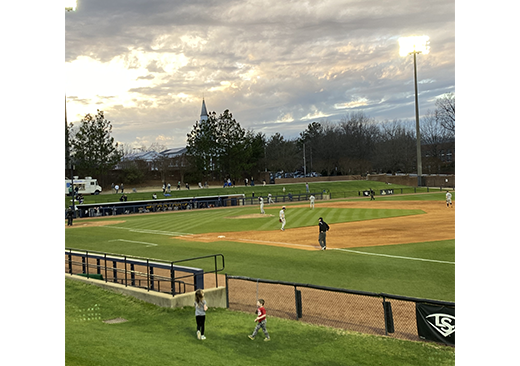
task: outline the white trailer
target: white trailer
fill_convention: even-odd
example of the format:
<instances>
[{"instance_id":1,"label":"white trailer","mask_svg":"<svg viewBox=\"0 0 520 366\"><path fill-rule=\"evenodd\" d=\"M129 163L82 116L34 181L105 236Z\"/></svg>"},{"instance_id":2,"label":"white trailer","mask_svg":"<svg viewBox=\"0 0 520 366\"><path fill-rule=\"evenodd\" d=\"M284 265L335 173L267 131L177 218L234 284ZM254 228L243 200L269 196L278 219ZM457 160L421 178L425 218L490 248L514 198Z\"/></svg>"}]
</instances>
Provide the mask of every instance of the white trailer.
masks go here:
<instances>
[{"instance_id":1,"label":"white trailer","mask_svg":"<svg viewBox=\"0 0 520 366\"><path fill-rule=\"evenodd\" d=\"M74 192L77 188L77 194L98 194L102 191L102 187L98 183L97 179L93 179L92 177L85 177L84 179L80 179L76 176L74 176L73 179L65 178L65 195L69 195L71 191L71 185L73 185Z\"/></svg>"}]
</instances>

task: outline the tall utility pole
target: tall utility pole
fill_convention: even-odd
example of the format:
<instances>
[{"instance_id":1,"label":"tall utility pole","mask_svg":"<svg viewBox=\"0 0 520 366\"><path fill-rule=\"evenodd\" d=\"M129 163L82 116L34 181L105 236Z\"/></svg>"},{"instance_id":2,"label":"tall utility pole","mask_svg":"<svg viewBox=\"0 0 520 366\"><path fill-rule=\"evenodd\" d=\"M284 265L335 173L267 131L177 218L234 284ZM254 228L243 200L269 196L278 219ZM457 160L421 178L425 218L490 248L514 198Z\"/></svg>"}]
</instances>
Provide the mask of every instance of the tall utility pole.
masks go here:
<instances>
[{"instance_id":1,"label":"tall utility pole","mask_svg":"<svg viewBox=\"0 0 520 366\"><path fill-rule=\"evenodd\" d=\"M413 52L414 64L414 73L415 95L415 108L416 128L417 164L418 186L423 186L422 177L422 163L421 140L419 119L418 89L417 74L416 58L417 52Z\"/></svg>"},{"instance_id":2,"label":"tall utility pole","mask_svg":"<svg viewBox=\"0 0 520 366\"><path fill-rule=\"evenodd\" d=\"M306 163L305 148L305 143L303 143L303 154L304 170L304 177L306 177Z\"/></svg>"},{"instance_id":3,"label":"tall utility pole","mask_svg":"<svg viewBox=\"0 0 520 366\"><path fill-rule=\"evenodd\" d=\"M415 98L415 108L416 130L417 156L417 182L418 186L423 186L422 171L422 164L421 141L419 118L418 90L417 71L417 63L416 56L418 53L427 54L429 53L429 36L420 36L416 37L403 37L399 39L400 49L400 56L407 56L413 53L414 67L414 76Z\"/></svg>"},{"instance_id":4,"label":"tall utility pole","mask_svg":"<svg viewBox=\"0 0 520 366\"><path fill-rule=\"evenodd\" d=\"M68 129L67 115L66 102L66 94L65 96L65 132L66 144L65 149L66 147L65 167L66 169L70 168L71 178L70 176L71 181L72 197L72 210L75 216L75 192L73 182L74 177L73 176L73 169L74 169L70 155L70 147ZM68 12L76 10L77 4L77 0L66 0L65 10Z\"/></svg>"}]
</instances>

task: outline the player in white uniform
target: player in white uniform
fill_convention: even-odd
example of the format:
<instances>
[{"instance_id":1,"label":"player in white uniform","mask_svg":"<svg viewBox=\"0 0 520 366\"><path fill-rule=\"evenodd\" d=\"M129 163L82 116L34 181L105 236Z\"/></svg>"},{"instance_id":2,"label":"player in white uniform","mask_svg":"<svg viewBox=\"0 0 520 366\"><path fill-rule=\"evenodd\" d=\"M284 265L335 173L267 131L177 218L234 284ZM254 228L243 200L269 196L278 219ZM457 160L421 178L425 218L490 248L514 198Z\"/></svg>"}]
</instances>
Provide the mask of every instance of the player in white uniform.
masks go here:
<instances>
[{"instance_id":1,"label":"player in white uniform","mask_svg":"<svg viewBox=\"0 0 520 366\"><path fill-rule=\"evenodd\" d=\"M447 190L446 197L446 201L447 207L452 207L452 194L448 191Z\"/></svg>"},{"instance_id":2,"label":"player in white uniform","mask_svg":"<svg viewBox=\"0 0 520 366\"><path fill-rule=\"evenodd\" d=\"M261 214L265 214L264 207L264 201L262 197L259 197L260 207Z\"/></svg>"},{"instance_id":3,"label":"player in white uniform","mask_svg":"<svg viewBox=\"0 0 520 366\"><path fill-rule=\"evenodd\" d=\"M273 199L272 201L272 196L269 192L268 197L268 204L274 203Z\"/></svg>"},{"instance_id":4,"label":"player in white uniform","mask_svg":"<svg viewBox=\"0 0 520 366\"><path fill-rule=\"evenodd\" d=\"M314 207L315 196L313 195L312 194L309 198L310 202L310 208L313 209Z\"/></svg>"},{"instance_id":5,"label":"player in white uniform","mask_svg":"<svg viewBox=\"0 0 520 366\"><path fill-rule=\"evenodd\" d=\"M279 220L282 224L281 229L282 231L286 230L284 229L286 222L285 215L285 211L286 207L284 206L283 206L279 213Z\"/></svg>"}]
</instances>

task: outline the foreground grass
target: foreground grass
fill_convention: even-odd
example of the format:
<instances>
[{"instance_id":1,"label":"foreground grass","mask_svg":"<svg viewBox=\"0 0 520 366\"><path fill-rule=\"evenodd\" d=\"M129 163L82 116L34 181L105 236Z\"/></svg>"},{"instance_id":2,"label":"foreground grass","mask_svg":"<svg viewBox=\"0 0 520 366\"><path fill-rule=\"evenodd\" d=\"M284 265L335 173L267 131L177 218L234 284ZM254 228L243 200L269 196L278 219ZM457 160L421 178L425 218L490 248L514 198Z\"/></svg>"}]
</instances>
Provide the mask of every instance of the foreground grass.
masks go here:
<instances>
[{"instance_id":1,"label":"foreground grass","mask_svg":"<svg viewBox=\"0 0 520 366\"><path fill-rule=\"evenodd\" d=\"M173 309L162 308L66 278L65 284L66 310L65 317L66 337L65 354L66 364L70 366L111 365L184 365L189 364L212 365L249 365L253 366L272 365L455 365L455 353L453 348L428 343L397 340L392 338L365 335L305 324L300 322L269 317L268 329L272 338L272 342L263 342L261 333L254 342L247 338L254 328L254 314L248 314L221 309L210 308L207 314L206 329L207 341L198 341L195 336L194 308ZM107 324L102 321L119 317L124 318L127 322L116 324Z\"/></svg>"}]
</instances>

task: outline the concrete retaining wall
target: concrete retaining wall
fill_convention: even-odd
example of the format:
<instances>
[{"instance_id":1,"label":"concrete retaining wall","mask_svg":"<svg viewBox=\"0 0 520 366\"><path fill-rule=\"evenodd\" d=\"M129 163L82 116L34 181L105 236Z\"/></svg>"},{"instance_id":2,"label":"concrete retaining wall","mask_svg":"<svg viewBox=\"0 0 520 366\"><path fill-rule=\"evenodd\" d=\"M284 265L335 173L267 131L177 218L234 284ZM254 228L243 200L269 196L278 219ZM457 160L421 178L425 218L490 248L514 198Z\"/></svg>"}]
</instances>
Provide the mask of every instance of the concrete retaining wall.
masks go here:
<instances>
[{"instance_id":1,"label":"concrete retaining wall","mask_svg":"<svg viewBox=\"0 0 520 366\"><path fill-rule=\"evenodd\" d=\"M125 295L134 297L140 300L163 307L175 308L187 306L194 306L194 292L172 296L171 294L160 293L155 291L148 291L144 289L128 286L118 284L95 279L89 279L85 277L75 275L65 274L65 278L74 280L89 284L95 285L104 289ZM226 287L219 287L217 288L204 289L204 293L208 306L222 308L226 308Z\"/></svg>"}]
</instances>

